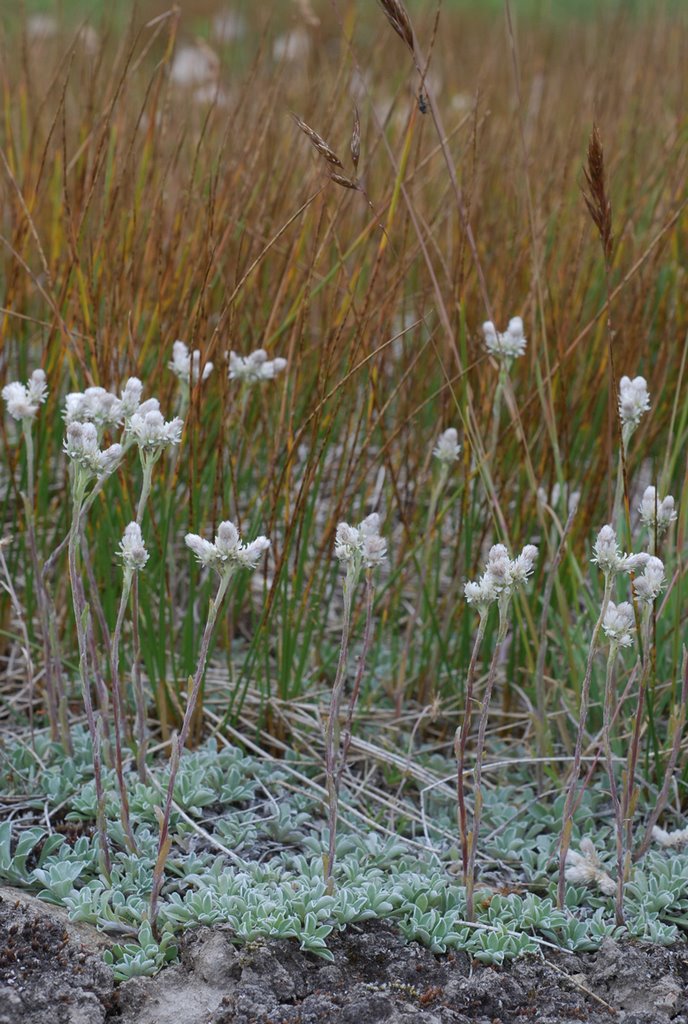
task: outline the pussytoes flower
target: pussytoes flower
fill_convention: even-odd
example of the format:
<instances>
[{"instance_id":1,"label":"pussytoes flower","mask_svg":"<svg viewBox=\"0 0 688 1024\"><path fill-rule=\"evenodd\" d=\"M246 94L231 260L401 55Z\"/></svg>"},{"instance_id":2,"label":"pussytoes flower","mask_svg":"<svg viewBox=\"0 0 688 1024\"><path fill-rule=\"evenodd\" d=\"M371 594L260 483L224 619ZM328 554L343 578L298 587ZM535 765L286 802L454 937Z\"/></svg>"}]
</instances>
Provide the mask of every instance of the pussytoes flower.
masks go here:
<instances>
[{"instance_id":1,"label":"pussytoes flower","mask_svg":"<svg viewBox=\"0 0 688 1024\"><path fill-rule=\"evenodd\" d=\"M657 556L650 556L644 568L643 573L635 578L633 582L633 587L638 600L647 604L653 603L665 586L666 582L664 563Z\"/></svg>"},{"instance_id":2,"label":"pussytoes flower","mask_svg":"<svg viewBox=\"0 0 688 1024\"><path fill-rule=\"evenodd\" d=\"M7 410L10 416L19 421L34 419L41 404L46 401L48 392L45 372L40 368L33 371L26 385L16 382L10 382L2 389L2 396L7 405Z\"/></svg>"},{"instance_id":3,"label":"pussytoes flower","mask_svg":"<svg viewBox=\"0 0 688 1024\"><path fill-rule=\"evenodd\" d=\"M68 425L64 445L64 450L68 457L89 476L94 476L100 479L109 475L116 469L123 455L123 450L121 444L114 444L101 451L96 426L92 423L73 422Z\"/></svg>"},{"instance_id":4,"label":"pussytoes flower","mask_svg":"<svg viewBox=\"0 0 688 1024\"><path fill-rule=\"evenodd\" d=\"M483 334L486 348L491 355L509 360L522 356L525 352L527 341L524 335L524 329L521 317L512 317L505 333L498 332L491 321L486 321L482 326Z\"/></svg>"},{"instance_id":5,"label":"pussytoes flower","mask_svg":"<svg viewBox=\"0 0 688 1024\"><path fill-rule=\"evenodd\" d=\"M444 466L449 466L458 460L461 452L461 446L458 442L458 431L454 428L449 428L440 435L436 444L433 450L433 454Z\"/></svg>"},{"instance_id":6,"label":"pussytoes flower","mask_svg":"<svg viewBox=\"0 0 688 1024\"><path fill-rule=\"evenodd\" d=\"M121 400L115 395L98 386L88 388L83 392L74 392L66 395L64 419L67 425L76 422L83 423L92 422L100 432L114 428L121 423L123 416Z\"/></svg>"},{"instance_id":7,"label":"pussytoes flower","mask_svg":"<svg viewBox=\"0 0 688 1024\"><path fill-rule=\"evenodd\" d=\"M356 527L344 522L340 522L337 527L335 541L335 555L346 568L355 574L362 568L372 569L383 564L386 558L387 548L386 541L380 534L380 519L378 513L373 513L367 517Z\"/></svg>"},{"instance_id":8,"label":"pussytoes flower","mask_svg":"<svg viewBox=\"0 0 688 1024\"><path fill-rule=\"evenodd\" d=\"M566 865L565 874L566 880L574 884L578 884L597 887L605 895L610 896L615 894L615 882L602 867L593 843L587 836L580 841L580 852L569 849L566 856Z\"/></svg>"},{"instance_id":9,"label":"pussytoes flower","mask_svg":"<svg viewBox=\"0 0 688 1024\"><path fill-rule=\"evenodd\" d=\"M178 340L173 343L172 360L167 364L181 382L194 386L199 380L206 381L213 370L213 362L206 361L201 372L201 352L197 349L190 352L186 344L182 340Z\"/></svg>"},{"instance_id":10,"label":"pussytoes flower","mask_svg":"<svg viewBox=\"0 0 688 1024\"><path fill-rule=\"evenodd\" d=\"M597 564L605 576L612 576L624 572L635 572L643 568L650 557L647 553L625 554L619 548L615 530L610 524L606 524L601 529L593 547L593 557L591 561Z\"/></svg>"},{"instance_id":11,"label":"pussytoes flower","mask_svg":"<svg viewBox=\"0 0 688 1024\"><path fill-rule=\"evenodd\" d=\"M464 591L467 602L484 612L490 604L500 599L508 600L516 588L525 584L534 570L538 549L533 545L526 545L519 556L512 560L509 556L507 548L501 543L492 546L488 554L485 571L478 581L470 581L465 584Z\"/></svg>"},{"instance_id":12,"label":"pussytoes flower","mask_svg":"<svg viewBox=\"0 0 688 1024\"><path fill-rule=\"evenodd\" d=\"M246 357L239 356L233 351L229 351L229 378L251 384L262 381L273 379L287 367L286 359L278 357L269 361L266 351L262 349L258 349Z\"/></svg>"},{"instance_id":13,"label":"pussytoes flower","mask_svg":"<svg viewBox=\"0 0 688 1024\"><path fill-rule=\"evenodd\" d=\"M183 420L177 417L169 421L165 421L163 416L158 409L152 409L142 414L140 411L131 416L127 424L127 434L138 446L142 452L158 454L166 448L180 443L183 425Z\"/></svg>"},{"instance_id":14,"label":"pussytoes flower","mask_svg":"<svg viewBox=\"0 0 688 1024\"><path fill-rule=\"evenodd\" d=\"M673 849L682 847L688 843L688 827L681 829L670 831L665 830L658 826L654 826L652 830L652 839L665 849Z\"/></svg>"},{"instance_id":15,"label":"pussytoes flower","mask_svg":"<svg viewBox=\"0 0 688 1024\"><path fill-rule=\"evenodd\" d=\"M212 569L222 576L239 568L255 569L261 558L270 547L270 542L265 536L260 536L250 543L242 542L236 526L230 521L224 521L218 525L214 543L203 538L199 535L190 533L185 536L185 542L202 566Z\"/></svg>"},{"instance_id":16,"label":"pussytoes flower","mask_svg":"<svg viewBox=\"0 0 688 1024\"><path fill-rule=\"evenodd\" d=\"M658 535L664 533L677 518L677 513L675 509L675 502L673 496L669 495L662 499L658 498L655 486L648 486L644 491L639 510L641 522L653 533L656 527Z\"/></svg>"},{"instance_id":17,"label":"pussytoes flower","mask_svg":"<svg viewBox=\"0 0 688 1024\"><path fill-rule=\"evenodd\" d=\"M119 546L119 552L126 570L133 572L143 569L149 557L143 539L140 524L131 521L125 529L124 535Z\"/></svg>"},{"instance_id":18,"label":"pussytoes flower","mask_svg":"<svg viewBox=\"0 0 688 1024\"><path fill-rule=\"evenodd\" d=\"M621 420L624 427L632 431L638 424L643 414L650 409L650 399L645 378L640 375L632 379L627 376L623 376L620 381L619 392L619 411Z\"/></svg>"},{"instance_id":19,"label":"pussytoes flower","mask_svg":"<svg viewBox=\"0 0 688 1024\"><path fill-rule=\"evenodd\" d=\"M632 635L635 625L635 619L633 607L629 602L622 602L617 605L609 601L603 621L602 628L612 644L621 647L627 647L632 645Z\"/></svg>"}]
</instances>

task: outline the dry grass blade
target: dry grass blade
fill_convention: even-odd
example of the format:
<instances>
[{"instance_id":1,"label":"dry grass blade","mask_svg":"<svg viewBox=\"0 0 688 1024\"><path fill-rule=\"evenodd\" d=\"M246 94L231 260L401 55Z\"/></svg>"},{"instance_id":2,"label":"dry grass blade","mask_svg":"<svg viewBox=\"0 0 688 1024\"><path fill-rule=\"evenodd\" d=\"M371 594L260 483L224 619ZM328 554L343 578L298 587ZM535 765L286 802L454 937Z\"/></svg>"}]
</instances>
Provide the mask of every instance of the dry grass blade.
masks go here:
<instances>
[{"instance_id":1,"label":"dry grass blade","mask_svg":"<svg viewBox=\"0 0 688 1024\"><path fill-rule=\"evenodd\" d=\"M590 215L598 230L603 246L606 259L610 260L613 246L611 202L606 191L604 160L603 149L597 125L594 123L588 147L588 163L584 170L588 192L583 191L583 196Z\"/></svg>"},{"instance_id":2,"label":"dry grass blade","mask_svg":"<svg viewBox=\"0 0 688 1024\"><path fill-rule=\"evenodd\" d=\"M340 159L325 140L316 132L296 115L292 114L293 119L302 132L306 135L311 143L323 159L330 164L343 169L343 165Z\"/></svg>"},{"instance_id":3,"label":"dry grass blade","mask_svg":"<svg viewBox=\"0 0 688 1024\"><path fill-rule=\"evenodd\" d=\"M400 0L378 0L389 22L397 33L407 45L412 54L414 53L414 45L413 32L408 15Z\"/></svg>"}]
</instances>

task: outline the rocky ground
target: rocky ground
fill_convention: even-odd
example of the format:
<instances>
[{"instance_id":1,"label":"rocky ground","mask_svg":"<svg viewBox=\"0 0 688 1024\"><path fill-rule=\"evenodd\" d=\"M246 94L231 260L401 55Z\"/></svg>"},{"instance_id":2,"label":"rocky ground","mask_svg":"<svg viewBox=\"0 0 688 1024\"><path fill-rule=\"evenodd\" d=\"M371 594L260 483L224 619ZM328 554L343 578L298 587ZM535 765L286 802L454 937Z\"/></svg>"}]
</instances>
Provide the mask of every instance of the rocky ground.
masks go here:
<instances>
[{"instance_id":1,"label":"rocky ground","mask_svg":"<svg viewBox=\"0 0 688 1024\"><path fill-rule=\"evenodd\" d=\"M555 954L546 960L529 957L499 969L472 964L464 954L437 956L415 943L406 943L385 923L352 928L327 940L336 960L330 964L301 950L291 941L275 941L237 950L225 930L203 928L190 933L182 945L181 961L151 979L136 979L117 986L99 956L105 939L91 928L70 924L62 912L14 890L0 890L0 1024L230 1024L466 1024L507 1024L620 1021L624 1024L662 1024L688 1021L688 948L669 949L608 941L596 954Z\"/></svg>"}]
</instances>

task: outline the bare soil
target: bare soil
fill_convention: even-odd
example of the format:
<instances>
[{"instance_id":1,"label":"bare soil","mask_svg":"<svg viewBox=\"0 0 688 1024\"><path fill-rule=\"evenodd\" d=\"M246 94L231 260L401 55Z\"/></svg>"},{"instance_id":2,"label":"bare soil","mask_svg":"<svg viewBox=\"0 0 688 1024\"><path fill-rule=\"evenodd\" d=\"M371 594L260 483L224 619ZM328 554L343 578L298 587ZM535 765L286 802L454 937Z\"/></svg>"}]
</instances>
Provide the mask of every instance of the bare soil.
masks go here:
<instances>
[{"instance_id":1,"label":"bare soil","mask_svg":"<svg viewBox=\"0 0 688 1024\"><path fill-rule=\"evenodd\" d=\"M610 940L595 954L555 954L544 959L528 957L499 969L470 962L465 954L436 956L416 943L406 943L388 924L376 923L334 934L328 942L336 961L330 965L287 940L236 949L227 930L202 928L188 934L182 943L181 961L151 979L135 979L117 986L99 956L104 938L93 930L68 923L59 911L5 888L0 896L0 1024L336 1024L465 1024L470 1021L480 1024L562 1024L570 1022L641 1024L688 1023L688 947L664 948Z\"/></svg>"}]
</instances>

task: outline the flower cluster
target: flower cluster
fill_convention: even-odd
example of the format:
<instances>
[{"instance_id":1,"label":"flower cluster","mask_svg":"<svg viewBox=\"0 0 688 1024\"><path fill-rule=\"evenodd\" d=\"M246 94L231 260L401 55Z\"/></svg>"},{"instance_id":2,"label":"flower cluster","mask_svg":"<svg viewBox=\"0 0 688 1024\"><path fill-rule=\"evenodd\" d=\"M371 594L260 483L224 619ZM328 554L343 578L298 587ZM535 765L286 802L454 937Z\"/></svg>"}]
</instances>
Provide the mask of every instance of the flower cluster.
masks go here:
<instances>
[{"instance_id":1,"label":"flower cluster","mask_svg":"<svg viewBox=\"0 0 688 1024\"><path fill-rule=\"evenodd\" d=\"M66 397L64 418L67 425L74 423L93 423L99 431L116 427L121 423L123 417L122 402L116 395L99 386L88 387L84 392L77 392L69 393Z\"/></svg>"},{"instance_id":2,"label":"flower cluster","mask_svg":"<svg viewBox=\"0 0 688 1024\"><path fill-rule=\"evenodd\" d=\"M119 554L123 561L124 568L130 572L138 571L144 568L149 556L144 543L140 526L135 522L130 522L127 527L119 547Z\"/></svg>"},{"instance_id":3,"label":"flower cluster","mask_svg":"<svg viewBox=\"0 0 688 1024\"><path fill-rule=\"evenodd\" d=\"M482 326L485 343L488 352L492 355L509 360L522 356L526 350L527 340L524 335L523 322L521 317L512 317L509 322L507 331L503 333L497 332L494 324L490 321L486 321Z\"/></svg>"},{"instance_id":4,"label":"flower cluster","mask_svg":"<svg viewBox=\"0 0 688 1024\"><path fill-rule=\"evenodd\" d=\"M76 421L68 424L64 446L64 450L68 457L89 476L94 476L100 479L110 475L117 467L123 455L122 445L116 443L101 451L96 426L90 422L83 423Z\"/></svg>"},{"instance_id":5,"label":"flower cluster","mask_svg":"<svg viewBox=\"0 0 688 1024\"><path fill-rule=\"evenodd\" d=\"M602 628L612 644L618 647L626 647L631 646L635 620L633 606L628 602L622 602L618 605L609 600L603 621Z\"/></svg>"},{"instance_id":6,"label":"flower cluster","mask_svg":"<svg viewBox=\"0 0 688 1024\"><path fill-rule=\"evenodd\" d=\"M7 405L7 410L10 416L19 421L34 419L38 411L40 405L46 401L48 392L45 372L41 369L35 369L26 385L16 382L9 383L2 389L2 397Z\"/></svg>"},{"instance_id":7,"label":"flower cluster","mask_svg":"<svg viewBox=\"0 0 688 1024\"><path fill-rule=\"evenodd\" d=\"M645 377L639 376L632 379L627 376L623 376L620 381L619 396L619 411L622 424L628 431L632 432L638 424L643 414L650 409L650 400Z\"/></svg>"},{"instance_id":8,"label":"flower cluster","mask_svg":"<svg viewBox=\"0 0 688 1024\"><path fill-rule=\"evenodd\" d=\"M458 442L458 431L454 428L447 428L440 436L433 450L433 454L444 466L449 466L458 460L461 452L461 446Z\"/></svg>"},{"instance_id":9,"label":"flower cluster","mask_svg":"<svg viewBox=\"0 0 688 1024\"><path fill-rule=\"evenodd\" d=\"M238 568L255 569L260 559L270 547L270 542L265 536L260 536L250 543L242 543L237 527L230 521L224 521L218 525L214 543L206 540L199 535L190 533L185 536L185 542L202 566L213 569L221 576Z\"/></svg>"},{"instance_id":10,"label":"flower cluster","mask_svg":"<svg viewBox=\"0 0 688 1024\"><path fill-rule=\"evenodd\" d=\"M591 561L597 564L605 575L614 576L623 572L634 572L644 567L650 556L645 553L627 555L620 550L614 528L607 524L601 528L593 548L594 553Z\"/></svg>"},{"instance_id":11,"label":"flower cluster","mask_svg":"<svg viewBox=\"0 0 688 1024\"><path fill-rule=\"evenodd\" d=\"M665 830L658 826L654 826L652 830L652 838L661 846L666 849L679 848L688 844L688 827L681 829L670 831Z\"/></svg>"},{"instance_id":12,"label":"flower cluster","mask_svg":"<svg viewBox=\"0 0 688 1024\"><path fill-rule=\"evenodd\" d=\"M264 349L258 349L246 357L239 356L231 350L229 354L229 379L238 380L250 384L266 380L272 380L287 367L286 359L278 357L270 361Z\"/></svg>"},{"instance_id":13,"label":"flower cluster","mask_svg":"<svg viewBox=\"0 0 688 1024\"><path fill-rule=\"evenodd\" d=\"M641 522L653 533L656 527L658 535L664 533L677 518L677 513L675 509L675 502L673 496L669 495L662 499L658 497L654 486L648 486L645 490L639 508Z\"/></svg>"},{"instance_id":14,"label":"flower cluster","mask_svg":"<svg viewBox=\"0 0 688 1024\"><path fill-rule=\"evenodd\" d=\"M663 562L657 556L650 556L647 561L642 574L635 578L633 585L637 599L645 604L652 604L664 587L666 583L665 571Z\"/></svg>"},{"instance_id":15,"label":"flower cluster","mask_svg":"<svg viewBox=\"0 0 688 1024\"><path fill-rule=\"evenodd\" d=\"M615 894L615 884L613 880L602 867L591 838L585 837L580 842L580 852L569 849L566 856L566 867L565 876L568 881L574 884L596 886L604 895L611 896Z\"/></svg>"},{"instance_id":16,"label":"flower cluster","mask_svg":"<svg viewBox=\"0 0 688 1024\"><path fill-rule=\"evenodd\" d=\"M194 350L190 352L186 344L180 340L176 340L173 345L173 359L168 363L169 367L182 383L189 385L195 385L199 380L206 381L213 370L213 362L206 361L201 372L201 350Z\"/></svg>"},{"instance_id":17,"label":"flower cluster","mask_svg":"<svg viewBox=\"0 0 688 1024\"><path fill-rule=\"evenodd\" d=\"M163 416L157 407L144 412L139 411L133 414L127 422L127 434L138 446L142 453L148 453L158 455L167 447L180 443L183 424L183 420L177 417L169 421L165 421Z\"/></svg>"},{"instance_id":18,"label":"flower cluster","mask_svg":"<svg viewBox=\"0 0 688 1024\"><path fill-rule=\"evenodd\" d=\"M383 564L386 558L387 550L386 540L380 535L380 518L376 512L367 517L356 527L352 526L345 522L340 522L337 527L335 542L335 555L346 568L355 574L362 568L372 569Z\"/></svg>"},{"instance_id":19,"label":"flower cluster","mask_svg":"<svg viewBox=\"0 0 688 1024\"><path fill-rule=\"evenodd\" d=\"M505 546L501 544L493 545L489 551L484 574L478 581L470 581L465 584L464 591L468 603L484 610L493 602L503 597L508 598L517 587L526 583L534 568L538 550L535 545L526 545L519 556L512 560Z\"/></svg>"}]
</instances>

